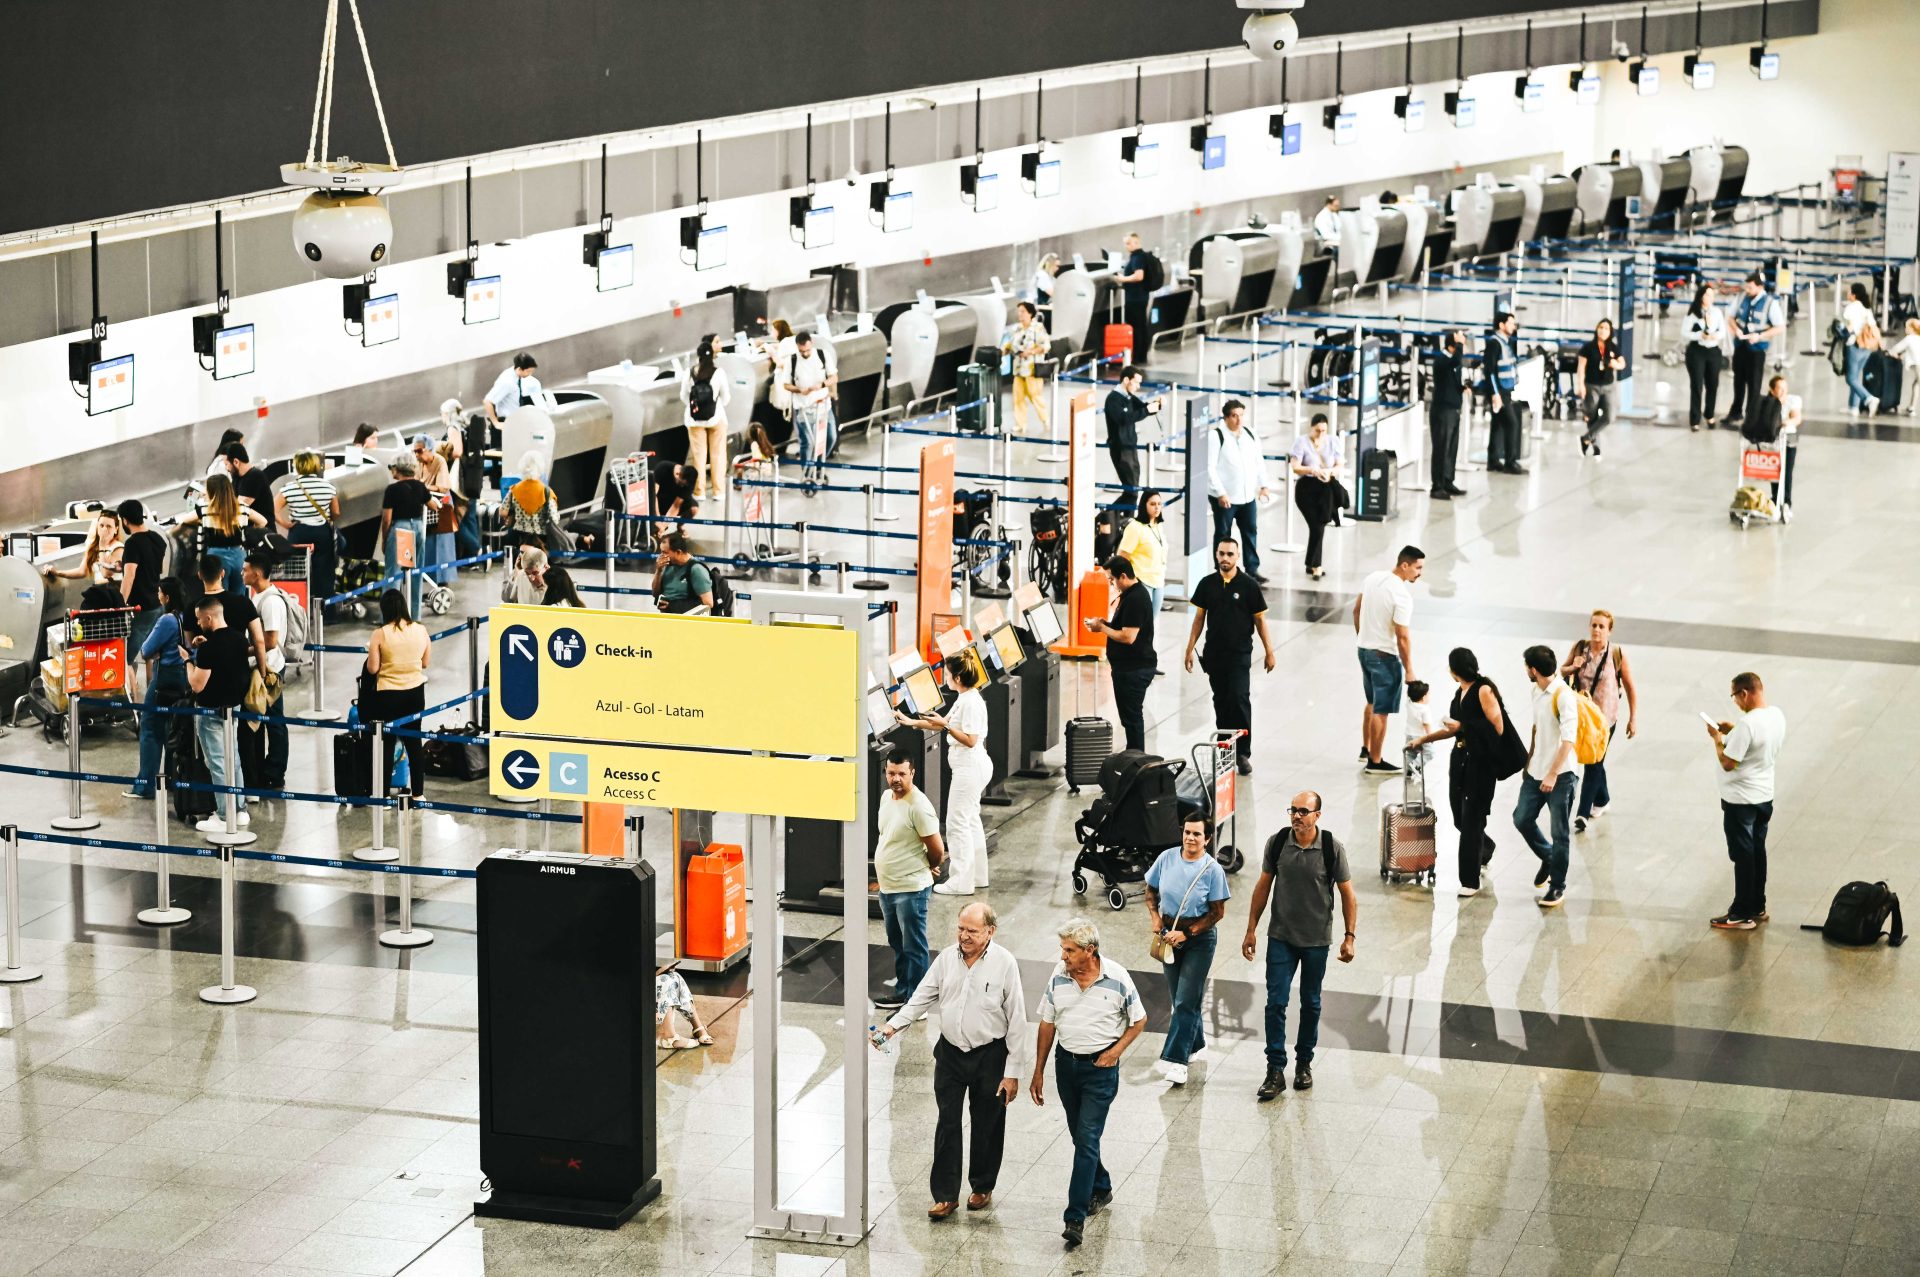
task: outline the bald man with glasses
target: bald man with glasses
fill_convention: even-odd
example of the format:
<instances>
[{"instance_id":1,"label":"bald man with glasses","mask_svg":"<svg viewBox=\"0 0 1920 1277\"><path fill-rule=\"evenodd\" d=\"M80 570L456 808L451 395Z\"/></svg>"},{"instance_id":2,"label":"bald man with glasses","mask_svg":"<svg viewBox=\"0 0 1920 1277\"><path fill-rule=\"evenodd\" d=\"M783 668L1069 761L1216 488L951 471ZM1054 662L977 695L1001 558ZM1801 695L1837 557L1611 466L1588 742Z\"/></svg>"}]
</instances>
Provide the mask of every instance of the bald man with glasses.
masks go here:
<instances>
[{"instance_id":1,"label":"bald man with glasses","mask_svg":"<svg viewBox=\"0 0 1920 1277\"><path fill-rule=\"evenodd\" d=\"M1353 961L1357 924L1357 901L1344 848L1333 834L1320 828L1321 796L1312 790L1296 794L1288 808L1290 829L1272 836L1264 849L1261 875L1253 892L1242 952L1250 962L1258 955L1258 925L1271 899L1273 908L1268 923L1265 1024L1267 1071L1256 1097L1265 1102L1286 1090L1286 1014L1296 971L1300 981L1301 1013L1295 1048L1295 1091L1312 1088L1311 1062L1317 1043L1324 979L1332 943L1332 914L1337 890L1346 927L1338 952L1339 962Z\"/></svg>"}]
</instances>

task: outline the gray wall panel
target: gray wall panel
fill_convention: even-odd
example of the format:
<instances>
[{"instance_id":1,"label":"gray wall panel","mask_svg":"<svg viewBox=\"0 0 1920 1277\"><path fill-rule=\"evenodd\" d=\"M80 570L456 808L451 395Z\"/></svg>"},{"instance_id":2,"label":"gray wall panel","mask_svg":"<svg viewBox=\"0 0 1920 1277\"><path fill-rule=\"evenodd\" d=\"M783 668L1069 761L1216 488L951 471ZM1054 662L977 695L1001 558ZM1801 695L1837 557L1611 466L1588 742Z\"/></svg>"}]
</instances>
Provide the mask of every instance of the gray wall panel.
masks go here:
<instances>
[{"instance_id":1,"label":"gray wall panel","mask_svg":"<svg viewBox=\"0 0 1920 1277\"><path fill-rule=\"evenodd\" d=\"M607 183L609 190L608 208L616 218L642 215L653 211L655 184L653 152L643 152L609 157Z\"/></svg>"},{"instance_id":2,"label":"gray wall panel","mask_svg":"<svg viewBox=\"0 0 1920 1277\"><path fill-rule=\"evenodd\" d=\"M237 220L234 225L236 251L233 258L235 268L233 288L235 295L259 293L309 282L320 277L304 265L293 249L291 231L292 213Z\"/></svg>"},{"instance_id":3,"label":"gray wall panel","mask_svg":"<svg viewBox=\"0 0 1920 1277\"><path fill-rule=\"evenodd\" d=\"M211 226L201 232L155 237L146 241L151 313L162 314L212 304L215 295L213 233Z\"/></svg>"},{"instance_id":4,"label":"gray wall panel","mask_svg":"<svg viewBox=\"0 0 1920 1277\"><path fill-rule=\"evenodd\" d=\"M728 139L716 148L714 180L709 182L710 197L717 199L739 198L764 193L784 185L785 166L781 160L779 143L783 134L769 133Z\"/></svg>"},{"instance_id":5,"label":"gray wall panel","mask_svg":"<svg viewBox=\"0 0 1920 1277\"><path fill-rule=\"evenodd\" d=\"M43 338L58 331L56 296L58 284L56 259L51 254L0 262L0 296L6 300L0 307L0 345L12 345Z\"/></svg>"},{"instance_id":6,"label":"gray wall panel","mask_svg":"<svg viewBox=\"0 0 1920 1277\"><path fill-rule=\"evenodd\" d=\"M458 250L469 237L483 244L523 237L521 198L521 173L510 172L477 177L473 180L472 227L468 227L464 207L465 196L462 183L446 186L454 204L454 215L451 222L454 233L453 247Z\"/></svg>"}]
</instances>

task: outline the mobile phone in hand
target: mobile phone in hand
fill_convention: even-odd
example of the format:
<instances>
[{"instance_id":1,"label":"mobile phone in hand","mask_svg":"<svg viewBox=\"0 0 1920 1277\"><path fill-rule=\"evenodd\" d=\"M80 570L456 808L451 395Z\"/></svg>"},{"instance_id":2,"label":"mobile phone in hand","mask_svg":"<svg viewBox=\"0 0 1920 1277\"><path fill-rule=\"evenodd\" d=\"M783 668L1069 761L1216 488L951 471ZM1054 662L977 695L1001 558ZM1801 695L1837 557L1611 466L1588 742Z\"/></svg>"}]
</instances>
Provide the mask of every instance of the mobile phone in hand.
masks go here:
<instances>
[{"instance_id":1,"label":"mobile phone in hand","mask_svg":"<svg viewBox=\"0 0 1920 1277\"><path fill-rule=\"evenodd\" d=\"M1711 729L1718 730L1719 724L1705 712L1699 712L1700 719Z\"/></svg>"}]
</instances>

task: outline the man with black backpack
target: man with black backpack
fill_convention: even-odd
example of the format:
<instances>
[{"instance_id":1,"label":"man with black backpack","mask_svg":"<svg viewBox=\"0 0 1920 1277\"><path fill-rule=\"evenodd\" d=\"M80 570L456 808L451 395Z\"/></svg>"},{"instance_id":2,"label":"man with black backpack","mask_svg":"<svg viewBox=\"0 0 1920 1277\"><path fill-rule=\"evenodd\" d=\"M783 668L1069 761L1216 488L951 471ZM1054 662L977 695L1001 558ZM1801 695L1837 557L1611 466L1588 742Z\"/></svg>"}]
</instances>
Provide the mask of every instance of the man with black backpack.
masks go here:
<instances>
[{"instance_id":1,"label":"man with black backpack","mask_svg":"<svg viewBox=\"0 0 1920 1277\"><path fill-rule=\"evenodd\" d=\"M653 588L658 610L667 613L685 613L699 605L713 610L715 600L713 577L707 567L693 559L688 539L684 533L675 532L666 537L664 550L658 562Z\"/></svg>"},{"instance_id":2,"label":"man with black backpack","mask_svg":"<svg viewBox=\"0 0 1920 1277\"><path fill-rule=\"evenodd\" d=\"M1131 327L1133 340L1131 358L1137 362L1144 362L1151 345L1152 295L1165 284L1163 265L1155 255L1144 249L1141 236L1135 231L1126 236L1123 245L1129 254L1121 272L1114 278L1124 289L1124 321Z\"/></svg>"},{"instance_id":3,"label":"man with black backpack","mask_svg":"<svg viewBox=\"0 0 1920 1277\"><path fill-rule=\"evenodd\" d=\"M1787 730L1783 712L1768 704L1760 675L1745 671L1732 678L1731 697L1743 714L1739 722L1706 722L1720 770L1718 781L1728 855L1734 866L1735 894L1727 912L1710 920L1712 928L1747 932L1766 922L1767 834L1773 809L1775 764Z\"/></svg>"}]
</instances>

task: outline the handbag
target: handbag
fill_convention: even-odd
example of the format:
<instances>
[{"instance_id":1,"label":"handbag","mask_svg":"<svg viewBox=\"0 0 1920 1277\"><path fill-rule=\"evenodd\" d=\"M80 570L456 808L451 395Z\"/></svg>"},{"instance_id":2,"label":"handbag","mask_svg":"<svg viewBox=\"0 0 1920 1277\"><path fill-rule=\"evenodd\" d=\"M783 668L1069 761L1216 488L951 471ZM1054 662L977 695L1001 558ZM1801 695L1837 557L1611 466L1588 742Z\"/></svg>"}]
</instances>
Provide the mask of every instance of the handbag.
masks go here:
<instances>
[{"instance_id":1,"label":"handbag","mask_svg":"<svg viewBox=\"0 0 1920 1277\"><path fill-rule=\"evenodd\" d=\"M1156 933L1151 940L1149 947L1150 955L1165 964L1171 964L1177 961L1179 951L1166 938L1165 933ZM1202 872L1196 874L1183 895L1179 909L1176 914L1176 921L1186 916L1186 906L1194 889L1204 874L1204 867Z\"/></svg>"}]
</instances>

